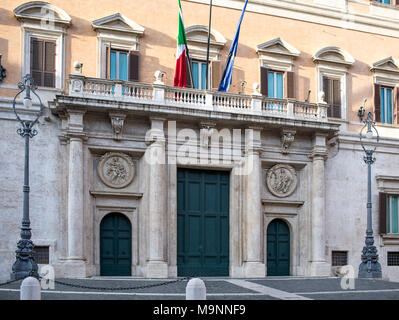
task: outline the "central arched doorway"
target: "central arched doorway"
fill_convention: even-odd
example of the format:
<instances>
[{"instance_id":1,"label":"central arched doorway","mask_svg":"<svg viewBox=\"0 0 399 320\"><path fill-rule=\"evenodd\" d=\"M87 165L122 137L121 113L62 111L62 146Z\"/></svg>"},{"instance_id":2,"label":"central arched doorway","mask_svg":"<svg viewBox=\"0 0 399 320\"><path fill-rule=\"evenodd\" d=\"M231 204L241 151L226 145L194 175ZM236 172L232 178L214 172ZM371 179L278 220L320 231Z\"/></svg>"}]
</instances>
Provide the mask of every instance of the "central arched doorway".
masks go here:
<instances>
[{"instance_id":1,"label":"central arched doorway","mask_svg":"<svg viewBox=\"0 0 399 320\"><path fill-rule=\"evenodd\" d=\"M100 274L103 276L131 276L131 269L132 253L131 244L132 240L131 231L131 224L128 218L120 213L110 213L103 218L100 225Z\"/></svg>"},{"instance_id":2,"label":"central arched doorway","mask_svg":"<svg viewBox=\"0 0 399 320\"><path fill-rule=\"evenodd\" d=\"M287 223L280 219L274 219L269 225L267 229L267 276L286 276L290 275L290 231Z\"/></svg>"}]
</instances>

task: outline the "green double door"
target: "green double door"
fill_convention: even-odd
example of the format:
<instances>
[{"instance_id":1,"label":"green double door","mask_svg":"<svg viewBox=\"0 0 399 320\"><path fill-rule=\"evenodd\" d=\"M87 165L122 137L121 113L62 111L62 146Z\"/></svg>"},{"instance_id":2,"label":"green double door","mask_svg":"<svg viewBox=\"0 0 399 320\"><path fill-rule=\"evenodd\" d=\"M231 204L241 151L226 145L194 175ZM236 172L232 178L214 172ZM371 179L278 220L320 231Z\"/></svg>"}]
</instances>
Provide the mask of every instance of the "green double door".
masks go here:
<instances>
[{"instance_id":1,"label":"green double door","mask_svg":"<svg viewBox=\"0 0 399 320\"><path fill-rule=\"evenodd\" d=\"M274 219L269 225L267 229L267 276L286 276L290 275L290 233L288 225L284 221L279 219Z\"/></svg>"},{"instance_id":2,"label":"green double door","mask_svg":"<svg viewBox=\"0 0 399 320\"><path fill-rule=\"evenodd\" d=\"M177 268L179 276L229 276L229 172L210 171L187 169L179 169L177 175Z\"/></svg>"},{"instance_id":3,"label":"green double door","mask_svg":"<svg viewBox=\"0 0 399 320\"><path fill-rule=\"evenodd\" d=\"M132 254L131 245L132 241L131 236L131 225L129 219L120 213L110 213L102 219L100 226L100 274L103 276L131 276L131 268Z\"/></svg>"}]
</instances>

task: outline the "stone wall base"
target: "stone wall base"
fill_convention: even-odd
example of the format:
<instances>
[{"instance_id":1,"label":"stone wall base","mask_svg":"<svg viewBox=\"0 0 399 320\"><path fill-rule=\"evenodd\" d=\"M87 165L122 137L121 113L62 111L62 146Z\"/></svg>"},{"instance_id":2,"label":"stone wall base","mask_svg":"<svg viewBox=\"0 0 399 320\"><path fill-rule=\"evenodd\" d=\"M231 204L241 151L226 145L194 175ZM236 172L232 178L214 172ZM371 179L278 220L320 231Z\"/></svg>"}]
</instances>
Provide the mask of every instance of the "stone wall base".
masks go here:
<instances>
[{"instance_id":1,"label":"stone wall base","mask_svg":"<svg viewBox=\"0 0 399 320\"><path fill-rule=\"evenodd\" d=\"M54 265L55 277L58 278L76 278L87 277L91 275L87 273L91 270L88 269L86 264L84 260L64 260L66 261L60 263L56 265Z\"/></svg>"},{"instance_id":2,"label":"stone wall base","mask_svg":"<svg viewBox=\"0 0 399 320\"><path fill-rule=\"evenodd\" d=\"M329 263L321 261L313 261L315 262L311 262L311 272L310 276L331 276L332 272L331 270L331 266Z\"/></svg>"},{"instance_id":3,"label":"stone wall base","mask_svg":"<svg viewBox=\"0 0 399 320\"><path fill-rule=\"evenodd\" d=\"M266 267L264 263L258 262L244 262L243 267L243 276L246 278L261 278L265 277L266 273Z\"/></svg>"},{"instance_id":4,"label":"stone wall base","mask_svg":"<svg viewBox=\"0 0 399 320\"><path fill-rule=\"evenodd\" d=\"M146 277L147 278L168 278L168 266L166 262L156 261L158 262L150 262L147 264Z\"/></svg>"}]
</instances>

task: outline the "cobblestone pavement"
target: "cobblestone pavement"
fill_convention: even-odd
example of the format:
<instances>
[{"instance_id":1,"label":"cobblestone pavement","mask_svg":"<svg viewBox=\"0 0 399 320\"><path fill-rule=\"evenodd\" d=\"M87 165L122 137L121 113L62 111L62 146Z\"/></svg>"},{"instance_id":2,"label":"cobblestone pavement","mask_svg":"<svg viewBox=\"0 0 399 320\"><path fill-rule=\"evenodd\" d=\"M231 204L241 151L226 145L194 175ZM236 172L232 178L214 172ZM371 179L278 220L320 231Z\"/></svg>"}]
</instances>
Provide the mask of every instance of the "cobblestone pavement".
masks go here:
<instances>
[{"instance_id":1,"label":"cobblestone pavement","mask_svg":"<svg viewBox=\"0 0 399 320\"><path fill-rule=\"evenodd\" d=\"M345 290L341 288L341 278L272 277L268 277L261 279L206 278L202 278L205 282L207 293L207 300L399 300L399 282L391 282L380 280L355 279L354 288ZM114 278L97 277L88 279L56 279L69 285L56 283L53 290L42 290L42 300L185 300L185 290L187 283L187 278L178 282L174 279ZM0 300L19 300L20 281L4 286L0 286ZM165 285L136 289L124 290L120 288L162 284L163 282ZM84 288L75 286L86 286L92 288ZM93 288L103 288L98 290Z\"/></svg>"}]
</instances>

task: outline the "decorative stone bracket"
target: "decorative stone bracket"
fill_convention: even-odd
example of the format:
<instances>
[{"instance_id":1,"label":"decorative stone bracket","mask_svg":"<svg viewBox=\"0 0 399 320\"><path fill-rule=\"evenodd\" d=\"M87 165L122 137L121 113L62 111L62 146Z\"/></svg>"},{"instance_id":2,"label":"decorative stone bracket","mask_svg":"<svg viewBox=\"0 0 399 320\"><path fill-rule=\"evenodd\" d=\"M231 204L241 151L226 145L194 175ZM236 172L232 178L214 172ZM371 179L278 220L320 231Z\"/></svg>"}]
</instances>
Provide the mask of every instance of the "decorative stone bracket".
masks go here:
<instances>
[{"instance_id":1,"label":"decorative stone bracket","mask_svg":"<svg viewBox=\"0 0 399 320\"><path fill-rule=\"evenodd\" d=\"M121 113L109 113L109 116L111 120L112 130L113 128L114 137L112 137L116 140L120 140L121 136L122 136L122 132L126 115Z\"/></svg>"},{"instance_id":2,"label":"decorative stone bracket","mask_svg":"<svg viewBox=\"0 0 399 320\"><path fill-rule=\"evenodd\" d=\"M200 142L201 146L205 148L209 148L211 138L214 132L215 123L207 122L201 122L200 125L201 126L200 133Z\"/></svg>"},{"instance_id":3,"label":"decorative stone bracket","mask_svg":"<svg viewBox=\"0 0 399 320\"><path fill-rule=\"evenodd\" d=\"M283 129L282 131L281 138L282 150L282 154L288 154L289 152L288 150L290 146L293 142L295 138L296 131L295 130L291 130Z\"/></svg>"}]
</instances>

